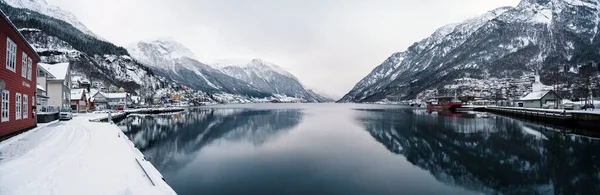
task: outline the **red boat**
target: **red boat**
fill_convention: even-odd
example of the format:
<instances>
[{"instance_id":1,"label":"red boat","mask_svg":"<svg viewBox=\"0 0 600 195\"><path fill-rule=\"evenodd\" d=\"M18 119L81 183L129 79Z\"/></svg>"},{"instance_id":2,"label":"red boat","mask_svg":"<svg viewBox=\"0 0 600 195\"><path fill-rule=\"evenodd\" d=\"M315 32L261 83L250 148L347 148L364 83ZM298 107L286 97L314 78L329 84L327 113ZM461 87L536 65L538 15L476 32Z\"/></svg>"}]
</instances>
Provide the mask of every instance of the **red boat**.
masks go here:
<instances>
[{"instance_id":1,"label":"red boat","mask_svg":"<svg viewBox=\"0 0 600 195\"><path fill-rule=\"evenodd\" d=\"M460 101L455 97L454 98L450 97L438 97L436 102L433 101L427 102L427 109L430 110L448 110L454 112L458 108L462 106L462 102Z\"/></svg>"}]
</instances>

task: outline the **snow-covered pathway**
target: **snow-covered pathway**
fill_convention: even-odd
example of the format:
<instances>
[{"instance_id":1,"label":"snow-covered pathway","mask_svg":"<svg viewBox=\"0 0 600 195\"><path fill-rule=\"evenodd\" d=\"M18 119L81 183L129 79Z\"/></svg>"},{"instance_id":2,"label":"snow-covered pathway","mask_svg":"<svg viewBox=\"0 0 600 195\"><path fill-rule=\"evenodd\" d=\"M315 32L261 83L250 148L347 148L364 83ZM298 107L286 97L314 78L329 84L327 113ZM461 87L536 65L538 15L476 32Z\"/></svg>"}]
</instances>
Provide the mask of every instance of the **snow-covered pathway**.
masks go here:
<instances>
[{"instance_id":1,"label":"snow-covered pathway","mask_svg":"<svg viewBox=\"0 0 600 195\"><path fill-rule=\"evenodd\" d=\"M96 114L80 115L69 121L63 121L33 130L22 136L16 136L0 143L0 194L121 194L176 194L162 179L160 175L147 161L143 161L143 156L131 143L117 126L106 123L93 123L88 120L99 116ZM156 186L153 185L136 161L137 157L154 180Z\"/></svg>"}]
</instances>

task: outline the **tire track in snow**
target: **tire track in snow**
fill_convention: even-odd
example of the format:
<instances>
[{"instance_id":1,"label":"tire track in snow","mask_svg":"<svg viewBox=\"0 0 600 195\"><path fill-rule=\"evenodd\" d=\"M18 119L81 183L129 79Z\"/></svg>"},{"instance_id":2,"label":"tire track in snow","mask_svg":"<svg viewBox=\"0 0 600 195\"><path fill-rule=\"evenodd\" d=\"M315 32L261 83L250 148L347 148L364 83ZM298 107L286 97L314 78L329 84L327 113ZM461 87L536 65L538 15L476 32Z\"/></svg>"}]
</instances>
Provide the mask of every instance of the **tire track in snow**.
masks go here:
<instances>
[{"instance_id":1,"label":"tire track in snow","mask_svg":"<svg viewBox=\"0 0 600 195\"><path fill-rule=\"evenodd\" d=\"M69 167L63 165L70 163L85 151L89 146L85 143L89 142L91 135L88 129L85 129L83 125L75 120L62 123L56 126L48 127L47 131L53 131L48 140L44 140L28 153L21 158L14 161L13 164L18 166L23 160L32 165L30 170L24 170L8 169L10 173L6 174L2 174L4 178L13 178L10 176L20 175L33 176L29 178L24 178L25 181L18 182L26 185L18 189L27 189L36 188L45 194L55 194L48 190L54 189L54 186L59 184L53 178L58 171L68 171ZM13 193L20 194L18 190ZM44 160L46 159L53 159L51 160Z\"/></svg>"}]
</instances>

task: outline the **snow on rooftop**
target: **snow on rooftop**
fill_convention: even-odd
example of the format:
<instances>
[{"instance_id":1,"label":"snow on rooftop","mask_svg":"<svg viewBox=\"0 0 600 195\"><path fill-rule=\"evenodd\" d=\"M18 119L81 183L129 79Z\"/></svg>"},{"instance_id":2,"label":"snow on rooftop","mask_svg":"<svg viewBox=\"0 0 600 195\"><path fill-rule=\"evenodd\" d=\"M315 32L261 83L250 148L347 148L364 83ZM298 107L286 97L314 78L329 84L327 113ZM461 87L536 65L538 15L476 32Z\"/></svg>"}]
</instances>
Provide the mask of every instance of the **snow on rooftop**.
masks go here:
<instances>
[{"instance_id":1,"label":"snow on rooftop","mask_svg":"<svg viewBox=\"0 0 600 195\"><path fill-rule=\"evenodd\" d=\"M73 100L80 100L82 97L84 93L84 89L71 89L70 99Z\"/></svg>"},{"instance_id":2,"label":"snow on rooftop","mask_svg":"<svg viewBox=\"0 0 600 195\"><path fill-rule=\"evenodd\" d=\"M69 70L69 63L48 64L43 63L39 63L38 65L42 67L55 77L55 79L62 80L64 80Z\"/></svg>"},{"instance_id":3,"label":"snow on rooftop","mask_svg":"<svg viewBox=\"0 0 600 195\"><path fill-rule=\"evenodd\" d=\"M551 91L535 91L537 92L532 92L527 95L524 97L519 100L538 100L542 98L544 96L549 92Z\"/></svg>"},{"instance_id":4,"label":"snow on rooftop","mask_svg":"<svg viewBox=\"0 0 600 195\"><path fill-rule=\"evenodd\" d=\"M103 95L107 98L111 99L126 98L126 93L103 93Z\"/></svg>"},{"instance_id":5,"label":"snow on rooftop","mask_svg":"<svg viewBox=\"0 0 600 195\"><path fill-rule=\"evenodd\" d=\"M38 84L37 87L38 90L46 91L44 87Z\"/></svg>"}]
</instances>

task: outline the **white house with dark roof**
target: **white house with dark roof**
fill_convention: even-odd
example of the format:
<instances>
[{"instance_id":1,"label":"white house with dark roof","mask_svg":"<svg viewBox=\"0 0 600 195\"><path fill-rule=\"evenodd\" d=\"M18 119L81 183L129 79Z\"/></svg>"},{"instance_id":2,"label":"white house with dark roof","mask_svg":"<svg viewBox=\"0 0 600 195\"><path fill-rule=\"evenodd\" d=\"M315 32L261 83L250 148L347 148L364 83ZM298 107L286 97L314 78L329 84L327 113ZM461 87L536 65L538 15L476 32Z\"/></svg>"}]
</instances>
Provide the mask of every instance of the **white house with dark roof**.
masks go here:
<instances>
[{"instance_id":1,"label":"white house with dark roof","mask_svg":"<svg viewBox=\"0 0 600 195\"><path fill-rule=\"evenodd\" d=\"M523 104L523 107L528 108L543 108L543 106L549 103L551 103L556 106L550 108L554 108L560 105L561 98L557 94L555 91L551 90L551 86L543 85L540 81L540 77L536 75L534 82L532 85L532 92L521 98L520 100Z\"/></svg>"},{"instance_id":2,"label":"white house with dark roof","mask_svg":"<svg viewBox=\"0 0 600 195\"><path fill-rule=\"evenodd\" d=\"M523 107L528 108L543 108L543 105L550 103L554 105L560 105L560 102L561 98L552 90L549 90L545 91L535 91L530 93L524 97L519 100L523 103ZM550 107L553 108L555 107Z\"/></svg>"},{"instance_id":3,"label":"white house with dark roof","mask_svg":"<svg viewBox=\"0 0 600 195\"><path fill-rule=\"evenodd\" d=\"M70 106L71 86L70 63L66 63L50 64L39 63L39 65L50 73L54 77L50 77L46 78L47 86L46 90L49 98L48 101L48 106L59 107L66 107Z\"/></svg>"}]
</instances>

